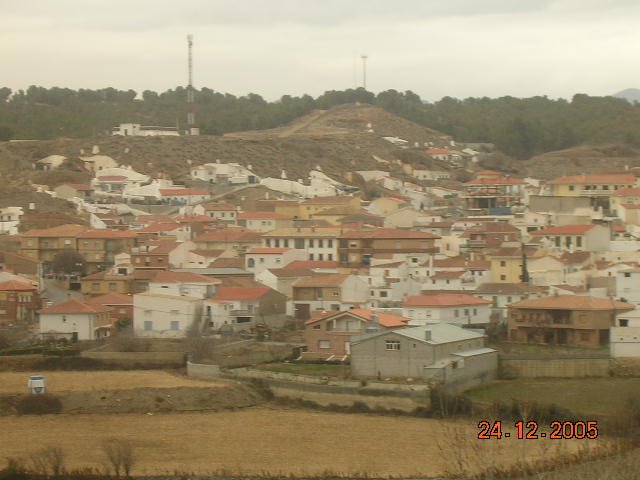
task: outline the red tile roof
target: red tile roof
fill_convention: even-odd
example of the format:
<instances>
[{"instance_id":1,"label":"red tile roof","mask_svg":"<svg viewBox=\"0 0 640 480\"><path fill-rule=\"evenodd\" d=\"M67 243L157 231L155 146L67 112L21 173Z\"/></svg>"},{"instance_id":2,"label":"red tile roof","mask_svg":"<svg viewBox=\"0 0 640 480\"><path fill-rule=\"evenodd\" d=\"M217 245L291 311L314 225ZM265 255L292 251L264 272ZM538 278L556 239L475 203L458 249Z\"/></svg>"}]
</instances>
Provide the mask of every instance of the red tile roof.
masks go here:
<instances>
[{"instance_id":1,"label":"red tile roof","mask_svg":"<svg viewBox=\"0 0 640 480\"><path fill-rule=\"evenodd\" d=\"M493 302L486 300L468 294L448 293L440 293L433 295L420 295L407 297L403 305L405 307L434 307L432 308L443 307L467 306L474 305L488 305Z\"/></svg>"},{"instance_id":2,"label":"red tile roof","mask_svg":"<svg viewBox=\"0 0 640 480\"><path fill-rule=\"evenodd\" d=\"M292 249L286 248L275 248L259 247L255 247L257 248L252 248L247 251L247 254L267 254L281 255L291 250Z\"/></svg>"},{"instance_id":3,"label":"red tile roof","mask_svg":"<svg viewBox=\"0 0 640 480\"><path fill-rule=\"evenodd\" d=\"M216 258L223 254L226 251L222 249L195 249L190 251L192 253L203 257L207 257Z\"/></svg>"},{"instance_id":4,"label":"red tile roof","mask_svg":"<svg viewBox=\"0 0 640 480\"><path fill-rule=\"evenodd\" d=\"M305 322L308 325L327 319L339 317L350 314L361 318L366 321L370 321L373 314L375 313L379 324L385 328L399 328L407 325L408 319L404 317L382 312L375 312L369 309L356 308L338 312L332 311L326 312L322 312Z\"/></svg>"},{"instance_id":5,"label":"red tile roof","mask_svg":"<svg viewBox=\"0 0 640 480\"><path fill-rule=\"evenodd\" d=\"M84 226L75 224L66 224L46 229L34 229L23 233L22 236L27 237L75 237L88 228Z\"/></svg>"},{"instance_id":6,"label":"red tile roof","mask_svg":"<svg viewBox=\"0 0 640 480\"><path fill-rule=\"evenodd\" d=\"M205 211L236 211L236 207L234 205L223 203L209 203L207 204L202 204L202 208L203 207Z\"/></svg>"},{"instance_id":7,"label":"red tile roof","mask_svg":"<svg viewBox=\"0 0 640 480\"><path fill-rule=\"evenodd\" d=\"M126 305L124 306L133 305L133 295L128 295L116 293L108 293L103 295L98 296L87 299L86 302L95 305L102 305L106 306L117 305L119 306Z\"/></svg>"},{"instance_id":8,"label":"red tile roof","mask_svg":"<svg viewBox=\"0 0 640 480\"><path fill-rule=\"evenodd\" d=\"M422 232L410 230L396 229L392 229L378 228L380 229L362 230L354 230L341 234L338 238L347 239L437 239L441 237L428 232Z\"/></svg>"},{"instance_id":9,"label":"red tile roof","mask_svg":"<svg viewBox=\"0 0 640 480\"><path fill-rule=\"evenodd\" d=\"M13 280L8 280L10 281L0 282L0 291L36 291L37 287L29 284Z\"/></svg>"},{"instance_id":10,"label":"red tile roof","mask_svg":"<svg viewBox=\"0 0 640 480\"><path fill-rule=\"evenodd\" d=\"M626 173L601 173L597 174L585 174L573 176L567 176L555 178L548 182L550 184L635 184L636 180L636 176L634 174Z\"/></svg>"},{"instance_id":11,"label":"red tile roof","mask_svg":"<svg viewBox=\"0 0 640 480\"><path fill-rule=\"evenodd\" d=\"M221 281L212 277L194 273L186 272L162 271L158 271L153 277L151 281L154 283L181 283L185 282L190 283L197 283L220 284Z\"/></svg>"},{"instance_id":12,"label":"red tile roof","mask_svg":"<svg viewBox=\"0 0 640 480\"><path fill-rule=\"evenodd\" d=\"M100 181L105 182L117 182L126 181L127 177L126 176L114 175L108 175L104 176L99 176L96 178Z\"/></svg>"},{"instance_id":13,"label":"red tile roof","mask_svg":"<svg viewBox=\"0 0 640 480\"><path fill-rule=\"evenodd\" d=\"M347 196L328 196L326 197L317 197L310 199L301 202L302 205L315 205L313 204L322 205L339 205L348 203L352 201L355 197Z\"/></svg>"},{"instance_id":14,"label":"red tile roof","mask_svg":"<svg viewBox=\"0 0 640 480\"><path fill-rule=\"evenodd\" d=\"M586 296L564 295L554 296L536 299L528 299L512 304L511 307L518 308L547 309L576 310L633 310L634 306L625 302L615 301L608 298L599 298Z\"/></svg>"},{"instance_id":15,"label":"red tile roof","mask_svg":"<svg viewBox=\"0 0 640 480\"><path fill-rule=\"evenodd\" d=\"M296 260L289 263L286 267L292 269L312 269L316 268L321 269L332 269L338 267L338 261L314 261L300 260Z\"/></svg>"},{"instance_id":16,"label":"red tile roof","mask_svg":"<svg viewBox=\"0 0 640 480\"><path fill-rule=\"evenodd\" d=\"M594 228L596 226L593 224L583 224L581 225L574 225L556 226L550 227L540 230L530 232L531 235L535 236L558 235L582 235Z\"/></svg>"},{"instance_id":17,"label":"red tile roof","mask_svg":"<svg viewBox=\"0 0 640 480\"><path fill-rule=\"evenodd\" d=\"M67 184L62 184L74 189L78 191L90 191L94 190L92 187L87 184L77 183L65 183Z\"/></svg>"},{"instance_id":18,"label":"red tile roof","mask_svg":"<svg viewBox=\"0 0 640 480\"><path fill-rule=\"evenodd\" d=\"M626 188L617 190L612 196L617 197L624 197L628 196L633 197L640 197L640 187L636 187L632 188Z\"/></svg>"},{"instance_id":19,"label":"red tile roof","mask_svg":"<svg viewBox=\"0 0 640 480\"><path fill-rule=\"evenodd\" d=\"M94 230L88 230L77 235L77 238L94 239L101 239L136 238L136 233L132 231L114 230L106 230L96 229Z\"/></svg>"},{"instance_id":20,"label":"red tile roof","mask_svg":"<svg viewBox=\"0 0 640 480\"><path fill-rule=\"evenodd\" d=\"M521 179L517 178L505 177L499 178L488 178L476 179L466 183L464 185L471 186L499 185L523 185L525 182Z\"/></svg>"},{"instance_id":21,"label":"red tile roof","mask_svg":"<svg viewBox=\"0 0 640 480\"><path fill-rule=\"evenodd\" d=\"M157 233L168 232L176 230L182 228L181 224L175 223L153 223L142 228L135 230L136 233Z\"/></svg>"},{"instance_id":22,"label":"red tile roof","mask_svg":"<svg viewBox=\"0 0 640 480\"><path fill-rule=\"evenodd\" d=\"M428 155L447 155L451 152L449 150L436 148L429 148L424 151Z\"/></svg>"},{"instance_id":23,"label":"red tile roof","mask_svg":"<svg viewBox=\"0 0 640 480\"><path fill-rule=\"evenodd\" d=\"M260 242L261 238L260 234L251 230L239 227L229 227L225 228L221 228L208 231L195 238L194 242L231 242L254 243Z\"/></svg>"},{"instance_id":24,"label":"red tile roof","mask_svg":"<svg viewBox=\"0 0 640 480\"><path fill-rule=\"evenodd\" d=\"M85 301L73 298L61 303L45 308L37 312L40 314L94 314L110 312L112 311L111 309L100 305L93 305Z\"/></svg>"},{"instance_id":25,"label":"red tile roof","mask_svg":"<svg viewBox=\"0 0 640 480\"><path fill-rule=\"evenodd\" d=\"M213 299L218 301L249 300L258 300L273 289L266 287L219 287Z\"/></svg>"},{"instance_id":26,"label":"red tile roof","mask_svg":"<svg viewBox=\"0 0 640 480\"><path fill-rule=\"evenodd\" d=\"M239 213L236 217L240 220L268 219L291 219L293 216L274 212L265 212L259 211L261 212L247 212Z\"/></svg>"},{"instance_id":27,"label":"red tile roof","mask_svg":"<svg viewBox=\"0 0 640 480\"><path fill-rule=\"evenodd\" d=\"M294 287L313 287L317 288L330 287L338 287L342 285L349 275L347 274L335 274L330 274L316 275L314 276L300 279L293 284Z\"/></svg>"}]
</instances>

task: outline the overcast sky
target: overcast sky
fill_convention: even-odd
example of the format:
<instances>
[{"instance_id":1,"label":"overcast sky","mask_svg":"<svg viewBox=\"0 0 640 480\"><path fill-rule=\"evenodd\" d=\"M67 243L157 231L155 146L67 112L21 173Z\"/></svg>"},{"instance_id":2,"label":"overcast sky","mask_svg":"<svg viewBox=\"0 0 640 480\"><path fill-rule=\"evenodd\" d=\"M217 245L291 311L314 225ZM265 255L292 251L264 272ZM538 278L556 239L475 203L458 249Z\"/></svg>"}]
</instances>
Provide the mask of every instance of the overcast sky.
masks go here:
<instances>
[{"instance_id":1,"label":"overcast sky","mask_svg":"<svg viewBox=\"0 0 640 480\"><path fill-rule=\"evenodd\" d=\"M326 90L348 88L363 84L360 54L367 53L367 88L375 92L390 89L416 91L423 99L436 100L447 95L455 97L511 95L521 97L540 95L569 98L575 93L607 95L629 87L640 87L640 1L634 0L206 0L157 1L28 0L0 0L0 85L17 90L31 85L97 88L110 86L122 89L163 91L187 83L187 33L194 34L194 85L239 95L255 92L272 101L284 94L316 96Z\"/></svg>"}]
</instances>

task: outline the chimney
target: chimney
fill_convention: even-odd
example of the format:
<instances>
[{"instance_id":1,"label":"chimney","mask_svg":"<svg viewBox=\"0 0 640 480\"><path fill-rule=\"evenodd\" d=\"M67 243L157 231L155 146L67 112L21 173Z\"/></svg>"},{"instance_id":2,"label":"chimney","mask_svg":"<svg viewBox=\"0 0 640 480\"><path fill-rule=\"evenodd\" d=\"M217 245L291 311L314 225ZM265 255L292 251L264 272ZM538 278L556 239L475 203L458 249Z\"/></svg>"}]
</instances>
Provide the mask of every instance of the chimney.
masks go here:
<instances>
[{"instance_id":1,"label":"chimney","mask_svg":"<svg viewBox=\"0 0 640 480\"><path fill-rule=\"evenodd\" d=\"M426 329L425 332L425 340L427 341L431 341L432 339L432 331L430 329Z\"/></svg>"}]
</instances>

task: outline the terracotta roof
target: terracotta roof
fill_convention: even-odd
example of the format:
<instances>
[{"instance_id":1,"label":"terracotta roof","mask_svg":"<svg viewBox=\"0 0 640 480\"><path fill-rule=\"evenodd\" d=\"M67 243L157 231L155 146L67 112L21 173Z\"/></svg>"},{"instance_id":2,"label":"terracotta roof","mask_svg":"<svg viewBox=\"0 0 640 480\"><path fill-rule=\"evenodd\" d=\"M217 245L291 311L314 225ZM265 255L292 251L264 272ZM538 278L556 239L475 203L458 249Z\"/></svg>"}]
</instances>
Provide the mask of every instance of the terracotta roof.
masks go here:
<instances>
[{"instance_id":1,"label":"terracotta roof","mask_svg":"<svg viewBox=\"0 0 640 480\"><path fill-rule=\"evenodd\" d=\"M526 283L495 283L487 282L479 285L474 292L475 294L496 295L521 295L531 293L542 293L546 291L545 288Z\"/></svg>"},{"instance_id":2,"label":"terracotta roof","mask_svg":"<svg viewBox=\"0 0 640 480\"><path fill-rule=\"evenodd\" d=\"M259 299L272 290L270 287L253 287L219 287L213 299L220 301L247 300L257 300Z\"/></svg>"},{"instance_id":3,"label":"terracotta roof","mask_svg":"<svg viewBox=\"0 0 640 480\"><path fill-rule=\"evenodd\" d=\"M466 272L463 270L460 271L438 271L433 274L430 278L433 279L458 279Z\"/></svg>"},{"instance_id":4,"label":"terracotta roof","mask_svg":"<svg viewBox=\"0 0 640 480\"><path fill-rule=\"evenodd\" d=\"M222 228L210 230L200 235L193 240L196 242L231 242L254 243L258 243L261 239L261 235L255 231L239 227L228 227L226 228Z\"/></svg>"},{"instance_id":5,"label":"terracotta roof","mask_svg":"<svg viewBox=\"0 0 640 480\"><path fill-rule=\"evenodd\" d=\"M274 212L265 212L259 211L261 212L246 212L240 213L236 216L239 220L270 219L291 219L292 216Z\"/></svg>"},{"instance_id":6,"label":"terracotta roof","mask_svg":"<svg viewBox=\"0 0 640 480\"><path fill-rule=\"evenodd\" d=\"M640 197L640 187L635 187L631 188L628 188L620 189L616 191L612 195L612 196L619 197L623 197L627 196L634 197Z\"/></svg>"},{"instance_id":7,"label":"terracotta roof","mask_svg":"<svg viewBox=\"0 0 640 480\"><path fill-rule=\"evenodd\" d=\"M625 302L615 301L608 298L599 298L586 296L564 295L559 295L536 299L530 299L521 301L511 305L511 307L518 308L547 309L574 310L633 310L634 306Z\"/></svg>"},{"instance_id":8,"label":"terracotta roof","mask_svg":"<svg viewBox=\"0 0 640 480\"><path fill-rule=\"evenodd\" d=\"M294 269L295 268L312 269L316 268L323 269L330 269L338 267L338 261L320 261L300 260L296 260L289 263L286 267Z\"/></svg>"},{"instance_id":9,"label":"terracotta roof","mask_svg":"<svg viewBox=\"0 0 640 480\"><path fill-rule=\"evenodd\" d=\"M178 188L163 189L159 189L161 196L210 196L209 190L194 188L186 188L182 189Z\"/></svg>"},{"instance_id":10,"label":"terracotta roof","mask_svg":"<svg viewBox=\"0 0 640 480\"><path fill-rule=\"evenodd\" d=\"M347 274L341 274L330 274L316 275L314 276L300 279L293 284L294 287L313 287L317 288L330 287L338 287L342 285L349 275Z\"/></svg>"},{"instance_id":11,"label":"terracotta roof","mask_svg":"<svg viewBox=\"0 0 640 480\"><path fill-rule=\"evenodd\" d=\"M521 179L517 178L505 177L499 178L488 178L476 179L469 182L465 183L465 185L470 186L498 185L523 185L525 182Z\"/></svg>"},{"instance_id":12,"label":"terracotta roof","mask_svg":"<svg viewBox=\"0 0 640 480\"><path fill-rule=\"evenodd\" d=\"M482 225L477 225L467 229L463 236L467 237L471 234L476 233L520 233L520 230L516 227L508 223L504 222L496 222L488 221L481 224Z\"/></svg>"},{"instance_id":13,"label":"terracotta roof","mask_svg":"<svg viewBox=\"0 0 640 480\"><path fill-rule=\"evenodd\" d=\"M373 314L376 314L378 323L385 328L398 328L406 326L408 321L406 317L399 316L383 312L375 312L369 309L355 308L349 310L337 312L333 311L326 312L322 312L305 322L306 325L312 324L317 322L347 315L354 315L368 322L370 321Z\"/></svg>"},{"instance_id":14,"label":"terracotta roof","mask_svg":"<svg viewBox=\"0 0 640 480\"><path fill-rule=\"evenodd\" d=\"M275 276L279 278L293 278L300 277L313 276L314 274L313 270L306 268L291 268L287 265L286 267L269 269L270 272Z\"/></svg>"},{"instance_id":15,"label":"terracotta roof","mask_svg":"<svg viewBox=\"0 0 640 480\"><path fill-rule=\"evenodd\" d=\"M296 228L296 227L277 229L262 235L262 237L267 238L337 238L344 230L341 228L337 228L333 226L327 228L305 227Z\"/></svg>"},{"instance_id":16,"label":"terracotta roof","mask_svg":"<svg viewBox=\"0 0 640 480\"><path fill-rule=\"evenodd\" d=\"M370 269L373 268L384 268L382 269L391 268L396 268L401 266L407 262L401 261L396 262L386 263L382 264L370 265Z\"/></svg>"},{"instance_id":17,"label":"terracotta roof","mask_svg":"<svg viewBox=\"0 0 640 480\"><path fill-rule=\"evenodd\" d=\"M175 217L175 221L182 223L212 223L217 222L217 219L211 217L206 215L183 215Z\"/></svg>"},{"instance_id":18,"label":"terracotta roof","mask_svg":"<svg viewBox=\"0 0 640 480\"><path fill-rule=\"evenodd\" d=\"M441 293L433 295L420 295L407 297L403 305L405 307L449 307L475 305L487 305L493 303L489 301L481 299L472 295L466 294L450 293Z\"/></svg>"},{"instance_id":19,"label":"terracotta roof","mask_svg":"<svg viewBox=\"0 0 640 480\"><path fill-rule=\"evenodd\" d=\"M136 251L131 253L134 255L143 255L147 256L160 255L166 255L172 251L180 245L180 243L176 241L172 240L163 240L161 241L147 242L138 246ZM143 248L148 246L148 247L152 247L148 252Z\"/></svg>"},{"instance_id":20,"label":"terracotta roof","mask_svg":"<svg viewBox=\"0 0 640 480\"><path fill-rule=\"evenodd\" d=\"M96 239L106 239L129 238L136 238L136 233L132 231L114 230L107 230L96 229L92 230L88 230L77 235L77 238Z\"/></svg>"},{"instance_id":21,"label":"terracotta roof","mask_svg":"<svg viewBox=\"0 0 640 480\"><path fill-rule=\"evenodd\" d=\"M241 258L234 257L232 258L218 258L209 264L208 268L236 268L243 269L244 265Z\"/></svg>"},{"instance_id":22,"label":"terracotta roof","mask_svg":"<svg viewBox=\"0 0 640 480\"><path fill-rule=\"evenodd\" d=\"M636 176L634 174L624 173L601 173L597 174L585 174L573 176L567 176L555 178L548 182L550 184L635 184L636 180Z\"/></svg>"},{"instance_id":23,"label":"terracotta roof","mask_svg":"<svg viewBox=\"0 0 640 480\"><path fill-rule=\"evenodd\" d=\"M292 249L286 248L279 248L257 247L249 249L246 253L249 254L271 254L280 255L286 253Z\"/></svg>"},{"instance_id":24,"label":"terracotta roof","mask_svg":"<svg viewBox=\"0 0 640 480\"><path fill-rule=\"evenodd\" d=\"M447 155L451 152L449 150L436 148L429 148L424 151L428 155Z\"/></svg>"},{"instance_id":25,"label":"terracotta roof","mask_svg":"<svg viewBox=\"0 0 640 480\"><path fill-rule=\"evenodd\" d=\"M73 298L61 303L48 307L37 312L40 314L93 314L111 312L112 309L99 305L94 305L85 301Z\"/></svg>"},{"instance_id":26,"label":"terracotta roof","mask_svg":"<svg viewBox=\"0 0 640 480\"><path fill-rule=\"evenodd\" d=\"M67 224L45 229L37 229L29 230L21 235L25 237L75 237L79 234L88 229L85 226L73 224Z\"/></svg>"},{"instance_id":27,"label":"terracotta roof","mask_svg":"<svg viewBox=\"0 0 640 480\"><path fill-rule=\"evenodd\" d=\"M204 204L200 205L204 208L205 211L236 211L236 207L234 205L223 203L206 203L208 204Z\"/></svg>"},{"instance_id":28,"label":"terracotta roof","mask_svg":"<svg viewBox=\"0 0 640 480\"><path fill-rule=\"evenodd\" d=\"M181 224L175 223L153 223L151 224L136 230L133 230L137 233L157 233L168 232L176 230L182 228Z\"/></svg>"},{"instance_id":29,"label":"terracotta roof","mask_svg":"<svg viewBox=\"0 0 640 480\"><path fill-rule=\"evenodd\" d=\"M37 287L26 283L20 282L13 280L8 281L0 282L0 291L36 291Z\"/></svg>"},{"instance_id":30,"label":"terracotta roof","mask_svg":"<svg viewBox=\"0 0 640 480\"><path fill-rule=\"evenodd\" d=\"M634 204L630 204L627 203L620 205L623 206L625 209L630 210L640 209L640 205Z\"/></svg>"},{"instance_id":31,"label":"terracotta roof","mask_svg":"<svg viewBox=\"0 0 640 480\"><path fill-rule=\"evenodd\" d=\"M128 295L116 293L108 293L103 295L98 296L87 299L86 302L95 305L103 305L107 306L112 305L133 305L133 295Z\"/></svg>"},{"instance_id":32,"label":"terracotta roof","mask_svg":"<svg viewBox=\"0 0 640 480\"><path fill-rule=\"evenodd\" d=\"M586 287L582 286L577 286L565 284L561 284L557 285L553 285L554 288L563 290L575 293L583 292L587 292L588 291Z\"/></svg>"},{"instance_id":33,"label":"terracotta roof","mask_svg":"<svg viewBox=\"0 0 640 480\"><path fill-rule=\"evenodd\" d=\"M491 258L510 258L517 257L521 258L523 253L521 247L502 247L491 253Z\"/></svg>"},{"instance_id":34,"label":"terracotta roof","mask_svg":"<svg viewBox=\"0 0 640 480\"><path fill-rule=\"evenodd\" d=\"M223 249L193 249L195 250L191 250L191 253L204 257L209 257L216 258L223 254L226 251Z\"/></svg>"},{"instance_id":35,"label":"terracotta roof","mask_svg":"<svg viewBox=\"0 0 640 480\"><path fill-rule=\"evenodd\" d=\"M555 226L535 231L529 233L534 236L559 235L582 235L594 228L596 226L593 224L584 224L580 225L573 225Z\"/></svg>"},{"instance_id":36,"label":"terracotta roof","mask_svg":"<svg viewBox=\"0 0 640 480\"><path fill-rule=\"evenodd\" d=\"M440 237L431 233L409 230L379 228L381 229L361 230L353 230L342 234L338 238L347 239L438 239Z\"/></svg>"},{"instance_id":37,"label":"terracotta roof","mask_svg":"<svg viewBox=\"0 0 640 480\"><path fill-rule=\"evenodd\" d=\"M151 280L154 283L181 283L185 282L190 283L197 283L220 284L221 281L213 277L187 272L183 272L165 271L163 270L156 273Z\"/></svg>"},{"instance_id":38,"label":"terracotta roof","mask_svg":"<svg viewBox=\"0 0 640 480\"><path fill-rule=\"evenodd\" d=\"M338 205L348 203L352 201L355 197L347 196L328 196L326 197L317 197L310 199L301 202L302 205L315 205L313 204L322 205Z\"/></svg>"},{"instance_id":39,"label":"terracotta roof","mask_svg":"<svg viewBox=\"0 0 640 480\"><path fill-rule=\"evenodd\" d=\"M589 260L591 256L591 252L564 252L559 259L563 262L569 264L582 264Z\"/></svg>"},{"instance_id":40,"label":"terracotta roof","mask_svg":"<svg viewBox=\"0 0 640 480\"><path fill-rule=\"evenodd\" d=\"M134 218L137 223L149 224L154 223L170 223L175 221L175 218L169 215L139 215Z\"/></svg>"}]
</instances>

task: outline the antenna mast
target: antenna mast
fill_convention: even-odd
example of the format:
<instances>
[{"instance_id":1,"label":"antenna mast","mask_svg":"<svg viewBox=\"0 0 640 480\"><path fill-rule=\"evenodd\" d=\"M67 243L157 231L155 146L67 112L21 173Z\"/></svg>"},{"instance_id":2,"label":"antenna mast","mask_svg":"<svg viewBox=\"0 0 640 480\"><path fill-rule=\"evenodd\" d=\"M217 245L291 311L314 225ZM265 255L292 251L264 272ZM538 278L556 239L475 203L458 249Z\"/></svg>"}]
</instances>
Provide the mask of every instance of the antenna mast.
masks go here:
<instances>
[{"instance_id":1,"label":"antenna mast","mask_svg":"<svg viewBox=\"0 0 640 480\"><path fill-rule=\"evenodd\" d=\"M363 87L365 91L367 89L366 80L367 80L366 75L366 64L368 57L369 56L365 54L361 54L362 63L363 75Z\"/></svg>"},{"instance_id":2,"label":"antenna mast","mask_svg":"<svg viewBox=\"0 0 640 480\"><path fill-rule=\"evenodd\" d=\"M187 37L188 45L188 75L187 98L187 117L188 135L198 135L199 131L195 126L195 98L193 84L193 60L192 55L193 39L193 35L189 34Z\"/></svg>"}]
</instances>

